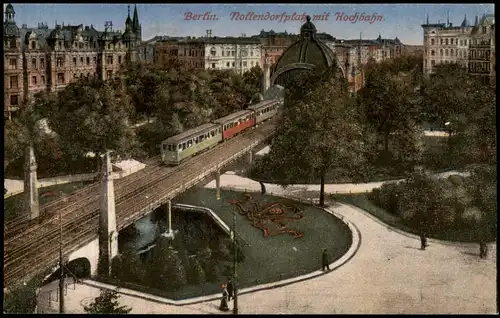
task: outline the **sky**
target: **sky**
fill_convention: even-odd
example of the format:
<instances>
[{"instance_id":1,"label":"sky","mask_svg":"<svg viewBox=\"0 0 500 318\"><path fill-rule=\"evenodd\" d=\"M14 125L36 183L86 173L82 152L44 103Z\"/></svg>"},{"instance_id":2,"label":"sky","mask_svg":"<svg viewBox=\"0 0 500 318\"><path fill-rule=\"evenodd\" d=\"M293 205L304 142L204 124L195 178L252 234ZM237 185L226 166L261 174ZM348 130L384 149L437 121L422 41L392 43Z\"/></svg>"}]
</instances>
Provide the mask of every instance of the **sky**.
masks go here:
<instances>
[{"instance_id":1,"label":"sky","mask_svg":"<svg viewBox=\"0 0 500 318\"><path fill-rule=\"evenodd\" d=\"M180 36L204 36L209 28L212 32L212 36L227 36L256 35L263 29L267 31L272 29L277 32L299 33L300 26L305 22L291 19L292 14L301 15L305 13L311 15L324 15L322 20L312 20L319 32L326 32L337 38L348 39L375 39L380 33L383 38L398 38L405 44L421 45L423 38L421 24L425 23L428 14L430 23L445 22L449 11L450 22L454 25L460 25L466 14L469 21L473 23L476 15L494 14L494 4L372 4L368 5L358 4L245 4L137 4L139 19L142 26L142 39L147 40L157 35ZM46 22L50 28L54 28L55 23L75 25L92 25L99 30L103 30L105 21L112 21L114 29L124 30L128 4L14 4L16 13L15 20L19 27L26 23L30 27L36 27L39 22ZM263 18L268 12L272 15L284 16L273 21L267 20L250 20L250 14L259 15ZM189 20L190 15L198 14L207 17L207 19ZM343 21L358 13L357 21ZM372 21L360 21L360 16L369 16ZM131 16L135 5L131 4ZM242 18L249 17L238 21L238 16Z\"/></svg>"}]
</instances>

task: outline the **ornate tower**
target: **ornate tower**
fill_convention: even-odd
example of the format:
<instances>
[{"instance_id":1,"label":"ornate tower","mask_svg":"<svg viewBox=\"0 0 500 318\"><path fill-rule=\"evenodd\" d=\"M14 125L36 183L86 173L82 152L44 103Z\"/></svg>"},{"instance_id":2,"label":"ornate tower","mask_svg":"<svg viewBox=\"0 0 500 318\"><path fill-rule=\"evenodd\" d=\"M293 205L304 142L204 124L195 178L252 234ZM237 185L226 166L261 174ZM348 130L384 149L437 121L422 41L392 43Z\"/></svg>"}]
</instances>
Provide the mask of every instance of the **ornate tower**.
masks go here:
<instances>
[{"instance_id":1,"label":"ornate tower","mask_svg":"<svg viewBox=\"0 0 500 318\"><path fill-rule=\"evenodd\" d=\"M137 59L137 45L136 36L133 31L133 22L130 16L130 6L128 6L128 15L125 24L125 31L122 37L123 37L123 41L127 49L127 62L135 62Z\"/></svg>"},{"instance_id":2,"label":"ornate tower","mask_svg":"<svg viewBox=\"0 0 500 318\"><path fill-rule=\"evenodd\" d=\"M24 95L23 88L23 71L21 47L20 36L20 31L16 24L14 19L15 15L15 11L12 5L8 4L5 9L5 16L3 34L4 62L4 110L5 114L9 119L11 116L12 108L18 107L22 97Z\"/></svg>"},{"instance_id":3,"label":"ornate tower","mask_svg":"<svg viewBox=\"0 0 500 318\"><path fill-rule=\"evenodd\" d=\"M135 4L134 9L132 24L132 32L136 35L136 39L139 44L142 40L142 30L141 26L139 22L138 13L136 5Z\"/></svg>"}]
</instances>

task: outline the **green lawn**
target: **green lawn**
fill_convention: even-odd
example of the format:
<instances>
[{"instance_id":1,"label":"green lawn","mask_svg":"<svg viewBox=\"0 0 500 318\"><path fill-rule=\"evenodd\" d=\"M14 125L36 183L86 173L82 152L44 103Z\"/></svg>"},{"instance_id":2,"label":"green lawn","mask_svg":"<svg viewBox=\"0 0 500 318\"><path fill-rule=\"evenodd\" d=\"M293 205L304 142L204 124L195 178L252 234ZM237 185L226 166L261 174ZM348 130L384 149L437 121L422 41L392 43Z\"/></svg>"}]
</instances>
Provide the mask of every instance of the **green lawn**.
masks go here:
<instances>
[{"instance_id":1,"label":"green lawn","mask_svg":"<svg viewBox=\"0 0 500 318\"><path fill-rule=\"evenodd\" d=\"M52 192L57 193L62 192L66 194L70 194L92 183L93 182L75 182L73 183L69 183L50 186L42 188L39 188L39 205L41 206L58 198L57 196L49 195L44 196L44 194ZM24 193L21 193L4 199L4 222L9 221L15 218L20 216L25 213L24 208Z\"/></svg>"},{"instance_id":2,"label":"green lawn","mask_svg":"<svg viewBox=\"0 0 500 318\"><path fill-rule=\"evenodd\" d=\"M251 193L252 199L261 206L268 203L277 202L294 205L304 209L304 219L289 221L288 227L304 233L304 238L295 238L288 234L284 234L272 237L265 237L260 229L253 227L244 215L236 214L237 232L247 245L243 245L242 250L246 259L239 265L238 274L240 278L240 287L243 288L259 284L276 281L301 275L321 268L321 254L323 248L328 248L331 262L339 258L346 253L352 243L350 231L342 221L317 208L300 204L293 201L255 193ZM221 191L221 201L215 200L215 190L196 187L176 199L177 203L182 203L208 207L218 214L225 223L232 227L233 213L237 211L236 207L228 203L229 201L243 198L243 192Z\"/></svg>"},{"instance_id":3,"label":"green lawn","mask_svg":"<svg viewBox=\"0 0 500 318\"><path fill-rule=\"evenodd\" d=\"M364 210L385 223L401 230L418 235L418 231L403 224L399 217L393 215L381 208L377 206L371 201L370 201L365 193L360 194L342 194L330 195L333 199L343 203L350 204ZM476 228L449 228L448 231L436 233L428 233L429 237L441 240L461 242L477 242L473 237L477 237L476 231L481 230ZM491 241L496 240L492 236Z\"/></svg>"}]
</instances>

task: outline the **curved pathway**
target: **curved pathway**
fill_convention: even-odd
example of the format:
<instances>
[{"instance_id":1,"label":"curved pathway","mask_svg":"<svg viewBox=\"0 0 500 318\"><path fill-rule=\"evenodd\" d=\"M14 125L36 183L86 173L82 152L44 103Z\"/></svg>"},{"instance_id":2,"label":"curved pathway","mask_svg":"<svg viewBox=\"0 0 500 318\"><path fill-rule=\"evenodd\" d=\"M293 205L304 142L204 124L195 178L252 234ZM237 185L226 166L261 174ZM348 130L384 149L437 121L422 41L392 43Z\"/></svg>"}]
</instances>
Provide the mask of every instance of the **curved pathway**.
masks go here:
<instances>
[{"instance_id":1,"label":"curved pathway","mask_svg":"<svg viewBox=\"0 0 500 318\"><path fill-rule=\"evenodd\" d=\"M409 234L395 231L361 210L345 204L332 203L332 210L357 226L361 234L361 244L356 254L343 266L327 274L308 280L274 289L263 290L239 296L239 312L246 314L330 314L339 313L344 314L363 313L393 314L438 313L442 314L487 313L497 313L496 298L496 244L490 245L488 258L483 260L478 258L478 247L473 244L442 244L438 241L429 240L430 245L426 251L419 250L419 239ZM132 307L132 313L191 314L218 314L218 300L182 306L170 305L125 295L121 295L120 304ZM65 308L72 313L83 313L82 304L90 301L100 293L97 288L85 285L78 285L74 291L69 289ZM221 185L254 191L260 191L259 184L250 180L228 174L221 176ZM275 195L281 187L276 186ZM283 189L281 194L288 195ZM275 185L267 185L271 188Z\"/></svg>"}]
</instances>

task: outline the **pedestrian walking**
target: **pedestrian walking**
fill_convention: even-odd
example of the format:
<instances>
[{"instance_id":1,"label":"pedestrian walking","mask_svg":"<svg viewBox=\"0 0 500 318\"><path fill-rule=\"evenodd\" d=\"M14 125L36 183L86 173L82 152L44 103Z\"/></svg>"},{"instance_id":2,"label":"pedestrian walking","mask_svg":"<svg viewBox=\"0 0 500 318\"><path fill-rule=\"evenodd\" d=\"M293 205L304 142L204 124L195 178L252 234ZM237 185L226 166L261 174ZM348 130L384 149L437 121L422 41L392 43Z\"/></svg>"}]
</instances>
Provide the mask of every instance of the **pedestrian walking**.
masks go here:
<instances>
[{"instance_id":1,"label":"pedestrian walking","mask_svg":"<svg viewBox=\"0 0 500 318\"><path fill-rule=\"evenodd\" d=\"M329 266L327 250L326 247L324 250L323 248L322 261L322 270L325 271L325 269L330 270Z\"/></svg>"},{"instance_id":2,"label":"pedestrian walking","mask_svg":"<svg viewBox=\"0 0 500 318\"><path fill-rule=\"evenodd\" d=\"M234 298L234 288L231 278L229 278L227 286L228 296L228 301L231 301L232 298Z\"/></svg>"},{"instance_id":3,"label":"pedestrian walking","mask_svg":"<svg viewBox=\"0 0 500 318\"><path fill-rule=\"evenodd\" d=\"M420 237L421 243L421 250L426 250L424 249L428 246L427 242L427 238L425 233L421 233Z\"/></svg>"},{"instance_id":4,"label":"pedestrian walking","mask_svg":"<svg viewBox=\"0 0 500 318\"><path fill-rule=\"evenodd\" d=\"M482 257L482 259L487 257L488 248L486 244L482 241L480 241L479 244L480 250L480 254L479 255L481 259Z\"/></svg>"},{"instance_id":5,"label":"pedestrian walking","mask_svg":"<svg viewBox=\"0 0 500 318\"><path fill-rule=\"evenodd\" d=\"M219 309L222 311L229 311L228 302L228 295L227 286L226 284L222 284L221 286L222 290L222 297Z\"/></svg>"}]
</instances>

